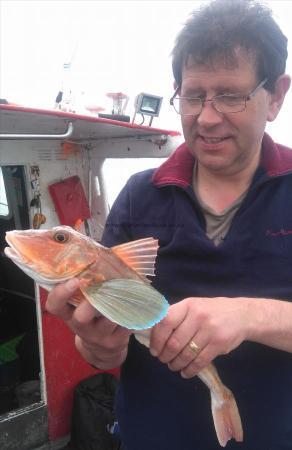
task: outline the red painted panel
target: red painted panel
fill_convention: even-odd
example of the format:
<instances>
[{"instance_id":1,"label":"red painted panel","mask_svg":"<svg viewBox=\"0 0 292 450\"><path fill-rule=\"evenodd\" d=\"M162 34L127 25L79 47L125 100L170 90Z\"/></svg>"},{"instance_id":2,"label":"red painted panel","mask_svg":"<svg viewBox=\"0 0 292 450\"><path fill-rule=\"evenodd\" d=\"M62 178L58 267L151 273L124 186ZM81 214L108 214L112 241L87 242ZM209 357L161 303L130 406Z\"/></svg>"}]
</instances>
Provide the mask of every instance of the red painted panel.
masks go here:
<instances>
[{"instance_id":1,"label":"red painted panel","mask_svg":"<svg viewBox=\"0 0 292 450\"><path fill-rule=\"evenodd\" d=\"M90 218L90 212L87 200L79 177L75 175L49 185L48 188L52 198L59 218L60 224L65 225L74 226L78 220L84 221L86 219Z\"/></svg>"},{"instance_id":2,"label":"red painted panel","mask_svg":"<svg viewBox=\"0 0 292 450\"><path fill-rule=\"evenodd\" d=\"M98 372L84 361L75 348L74 341L74 335L68 327L59 319L53 316L45 311L45 303L47 296L47 292L40 288L40 293L42 312L43 340L44 344L44 355L47 395L48 401L48 418L49 436L50 440L54 440L70 433L71 414L74 390L77 384L82 380ZM118 377L119 369L109 371Z\"/></svg>"}]
</instances>

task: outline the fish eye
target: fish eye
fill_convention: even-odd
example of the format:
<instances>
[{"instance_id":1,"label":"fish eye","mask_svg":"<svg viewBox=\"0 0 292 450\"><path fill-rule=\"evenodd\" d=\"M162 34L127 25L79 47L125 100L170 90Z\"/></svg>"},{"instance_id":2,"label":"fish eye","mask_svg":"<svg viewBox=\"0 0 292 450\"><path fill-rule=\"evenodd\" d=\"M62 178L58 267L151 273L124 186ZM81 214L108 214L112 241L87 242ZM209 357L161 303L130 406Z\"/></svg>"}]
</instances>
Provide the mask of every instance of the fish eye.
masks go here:
<instances>
[{"instance_id":1,"label":"fish eye","mask_svg":"<svg viewBox=\"0 0 292 450\"><path fill-rule=\"evenodd\" d=\"M55 233L53 237L56 242L60 243L64 243L68 241L69 237L70 236L66 233L58 231L58 232Z\"/></svg>"}]
</instances>

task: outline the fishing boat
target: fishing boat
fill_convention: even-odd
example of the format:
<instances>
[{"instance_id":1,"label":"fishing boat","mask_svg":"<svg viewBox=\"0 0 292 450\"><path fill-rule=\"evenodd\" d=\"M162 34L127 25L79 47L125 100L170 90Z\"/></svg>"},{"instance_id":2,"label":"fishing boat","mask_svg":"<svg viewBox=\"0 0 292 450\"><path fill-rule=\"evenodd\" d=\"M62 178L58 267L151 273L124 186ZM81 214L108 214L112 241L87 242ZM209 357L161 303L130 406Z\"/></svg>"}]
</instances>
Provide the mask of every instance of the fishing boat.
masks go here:
<instances>
[{"instance_id":1,"label":"fishing boat","mask_svg":"<svg viewBox=\"0 0 292 450\"><path fill-rule=\"evenodd\" d=\"M123 121L119 116L101 116L90 114L79 114L58 110L45 110L0 103L0 336L0 450L58 449L69 440L73 394L78 382L98 372L81 358L74 346L74 335L60 320L45 311L47 292L36 284L4 255L5 232L12 229L49 228L61 224L78 227L80 231L99 241L110 207L108 201L109 185L117 182L116 177L108 179L104 171L105 163L116 158L126 161L145 158L145 168L151 167L146 163L148 158L166 158L181 141L180 133ZM118 374L118 368L111 373Z\"/></svg>"}]
</instances>

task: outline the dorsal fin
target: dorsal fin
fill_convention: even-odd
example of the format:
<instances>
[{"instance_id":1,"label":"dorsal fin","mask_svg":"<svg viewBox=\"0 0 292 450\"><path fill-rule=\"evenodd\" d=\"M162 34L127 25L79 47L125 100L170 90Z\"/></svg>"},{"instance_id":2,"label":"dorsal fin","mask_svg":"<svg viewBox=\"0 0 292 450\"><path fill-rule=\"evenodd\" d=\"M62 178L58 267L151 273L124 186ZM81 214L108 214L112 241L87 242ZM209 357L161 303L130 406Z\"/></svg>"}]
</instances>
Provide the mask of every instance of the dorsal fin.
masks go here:
<instances>
[{"instance_id":1,"label":"dorsal fin","mask_svg":"<svg viewBox=\"0 0 292 450\"><path fill-rule=\"evenodd\" d=\"M158 240L151 237L137 240L116 246L112 247L111 250L125 263L141 275L146 276L155 276L154 270L155 262L157 256L157 252L159 247Z\"/></svg>"}]
</instances>

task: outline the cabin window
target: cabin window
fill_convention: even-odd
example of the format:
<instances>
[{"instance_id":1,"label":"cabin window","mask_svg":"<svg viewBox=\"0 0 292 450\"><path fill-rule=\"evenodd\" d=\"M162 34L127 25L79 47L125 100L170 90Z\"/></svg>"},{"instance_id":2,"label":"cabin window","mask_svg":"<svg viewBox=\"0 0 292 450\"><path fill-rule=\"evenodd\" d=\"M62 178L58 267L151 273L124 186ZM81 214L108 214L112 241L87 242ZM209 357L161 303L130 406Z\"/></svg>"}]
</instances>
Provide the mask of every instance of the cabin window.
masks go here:
<instances>
[{"instance_id":1,"label":"cabin window","mask_svg":"<svg viewBox=\"0 0 292 450\"><path fill-rule=\"evenodd\" d=\"M2 216L4 218L9 216L9 210L6 192L2 170L1 166L0 169L0 216Z\"/></svg>"},{"instance_id":2,"label":"cabin window","mask_svg":"<svg viewBox=\"0 0 292 450\"><path fill-rule=\"evenodd\" d=\"M126 183L130 176L138 172L148 169L157 167L161 165L167 158L109 158L104 161L103 167L103 171L107 196L109 207L111 207L119 193Z\"/></svg>"},{"instance_id":3,"label":"cabin window","mask_svg":"<svg viewBox=\"0 0 292 450\"><path fill-rule=\"evenodd\" d=\"M13 418L21 417L23 409L36 403L43 404L41 396L41 370L39 350L37 311L34 281L14 264L5 254L4 249L7 245L5 237L7 231L18 229L26 229L30 227L29 212L26 189L25 167L18 165L8 165L0 167L0 293L0 448L3 449L4 433L11 429L4 424L9 414L13 411ZM12 448L27 448L20 445ZM32 413L35 420L38 414ZM32 417L27 413L28 420Z\"/></svg>"}]
</instances>

